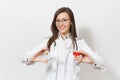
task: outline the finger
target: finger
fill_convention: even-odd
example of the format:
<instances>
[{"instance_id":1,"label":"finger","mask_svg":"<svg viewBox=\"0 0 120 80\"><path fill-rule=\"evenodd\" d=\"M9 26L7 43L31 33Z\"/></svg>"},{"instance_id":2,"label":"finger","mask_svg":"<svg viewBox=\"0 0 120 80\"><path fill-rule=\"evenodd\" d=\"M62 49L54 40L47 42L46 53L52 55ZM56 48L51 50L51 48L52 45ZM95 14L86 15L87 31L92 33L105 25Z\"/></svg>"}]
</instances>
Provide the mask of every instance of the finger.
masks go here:
<instances>
[{"instance_id":1,"label":"finger","mask_svg":"<svg viewBox=\"0 0 120 80\"><path fill-rule=\"evenodd\" d=\"M78 64L82 63L82 59L80 59L78 63Z\"/></svg>"},{"instance_id":2,"label":"finger","mask_svg":"<svg viewBox=\"0 0 120 80\"><path fill-rule=\"evenodd\" d=\"M36 55L36 56L41 55L46 51L49 49L47 48L42 48Z\"/></svg>"},{"instance_id":3,"label":"finger","mask_svg":"<svg viewBox=\"0 0 120 80\"><path fill-rule=\"evenodd\" d=\"M83 63L92 63L93 61L87 57L84 57L82 60Z\"/></svg>"},{"instance_id":4,"label":"finger","mask_svg":"<svg viewBox=\"0 0 120 80\"><path fill-rule=\"evenodd\" d=\"M82 59L82 56L76 56L75 58L74 56L74 61L80 63Z\"/></svg>"},{"instance_id":5,"label":"finger","mask_svg":"<svg viewBox=\"0 0 120 80\"><path fill-rule=\"evenodd\" d=\"M74 62L78 64L82 63L82 59L80 59L78 60Z\"/></svg>"},{"instance_id":6,"label":"finger","mask_svg":"<svg viewBox=\"0 0 120 80\"><path fill-rule=\"evenodd\" d=\"M41 52L43 52L49 49L46 47L44 49L43 47L40 51Z\"/></svg>"},{"instance_id":7,"label":"finger","mask_svg":"<svg viewBox=\"0 0 120 80\"><path fill-rule=\"evenodd\" d=\"M46 59L38 59L40 60L37 59L33 61L35 62L39 62L48 63L48 60Z\"/></svg>"}]
</instances>

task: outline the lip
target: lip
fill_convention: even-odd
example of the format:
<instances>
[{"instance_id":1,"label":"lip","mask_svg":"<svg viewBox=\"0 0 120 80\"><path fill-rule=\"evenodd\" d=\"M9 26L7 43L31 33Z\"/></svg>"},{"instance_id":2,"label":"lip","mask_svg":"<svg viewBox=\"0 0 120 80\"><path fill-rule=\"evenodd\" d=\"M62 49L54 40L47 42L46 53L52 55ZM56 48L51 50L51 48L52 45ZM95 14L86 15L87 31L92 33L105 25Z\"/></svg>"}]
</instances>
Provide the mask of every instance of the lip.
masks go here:
<instances>
[{"instance_id":1,"label":"lip","mask_svg":"<svg viewBox=\"0 0 120 80\"><path fill-rule=\"evenodd\" d=\"M65 28L65 26L60 26L59 28L60 30L64 30Z\"/></svg>"}]
</instances>

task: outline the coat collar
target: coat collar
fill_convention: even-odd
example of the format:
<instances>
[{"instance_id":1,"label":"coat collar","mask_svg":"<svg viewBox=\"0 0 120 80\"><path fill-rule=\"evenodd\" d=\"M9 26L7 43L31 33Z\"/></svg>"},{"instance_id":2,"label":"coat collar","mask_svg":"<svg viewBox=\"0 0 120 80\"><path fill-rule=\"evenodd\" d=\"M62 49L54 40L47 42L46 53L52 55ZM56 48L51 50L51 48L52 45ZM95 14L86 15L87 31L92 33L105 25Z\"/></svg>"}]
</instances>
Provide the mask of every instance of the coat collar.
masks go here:
<instances>
[{"instance_id":1,"label":"coat collar","mask_svg":"<svg viewBox=\"0 0 120 80\"><path fill-rule=\"evenodd\" d=\"M72 33L68 33L66 36L62 37L60 33L58 33L58 38L61 39L65 40L72 37L71 34Z\"/></svg>"}]
</instances>

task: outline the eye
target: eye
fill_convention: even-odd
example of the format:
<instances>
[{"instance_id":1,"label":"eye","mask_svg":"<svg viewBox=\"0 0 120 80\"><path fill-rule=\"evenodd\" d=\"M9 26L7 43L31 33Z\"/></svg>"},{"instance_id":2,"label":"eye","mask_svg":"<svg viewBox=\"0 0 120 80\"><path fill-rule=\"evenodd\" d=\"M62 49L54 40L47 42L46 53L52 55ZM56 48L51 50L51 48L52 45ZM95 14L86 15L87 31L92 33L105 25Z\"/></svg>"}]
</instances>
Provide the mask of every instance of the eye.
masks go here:
<instances>
[{"instance_id":1,"label":"eye","mask_svg":"<svg viewBox=\"0 0 120 80\"><path fill-rule=\"evenodd\" d=\"M66 22L67 20L68 19L64 19L62 20Z\"/></svg>"},{"instance_id":2,"label":"eye","mask_svg":"<svg viewBox=\"0 0 120 80\"><path fill-rule=\"evenodd\" d=\"M60 22L60 20L56 20L56 22Z\"/></svg>"}]
</instances>

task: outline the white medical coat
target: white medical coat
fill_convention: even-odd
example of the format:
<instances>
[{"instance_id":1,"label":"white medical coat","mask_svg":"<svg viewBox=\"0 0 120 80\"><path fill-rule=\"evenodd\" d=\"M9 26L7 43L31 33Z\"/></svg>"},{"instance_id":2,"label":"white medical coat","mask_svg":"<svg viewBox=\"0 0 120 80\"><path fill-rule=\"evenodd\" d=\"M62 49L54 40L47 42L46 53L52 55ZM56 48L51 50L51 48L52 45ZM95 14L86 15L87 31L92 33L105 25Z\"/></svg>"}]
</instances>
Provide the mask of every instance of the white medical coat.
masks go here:
<instances>
[{"instance_id":1,"label":"white medical coat","mask_svg":"<svg viewBox=\"0 0 120 80\"><path fill-rule=\"evenodd\" d=\"M47 67L47 80L80 80L79 74L80 72L80 65L82 64L77 64L74 62L74 58L73 53L74 49L73 49L71 36L69 33L64 39L59 35L57 39L56 38L55 43L52 44L50 50L48 57L51 58L55 58L55 60L51 61L48 62ZM89 54L93 58L95 63L94 62L93 67L99 70L105 70L104 62L103 61L102 57L98 56L98 54L91 49L87 44L84 39L77 39L76 37L76 41L78 49L78 50L82 50ZM28 59L28 58L36 53L42 48L46 47L47 43L47 42L49 39L50 38L46 39L38 46L38 47L27 53L26 59ZM43 57L44 59L44 56Z\"/></svg>"}]
</instances>

